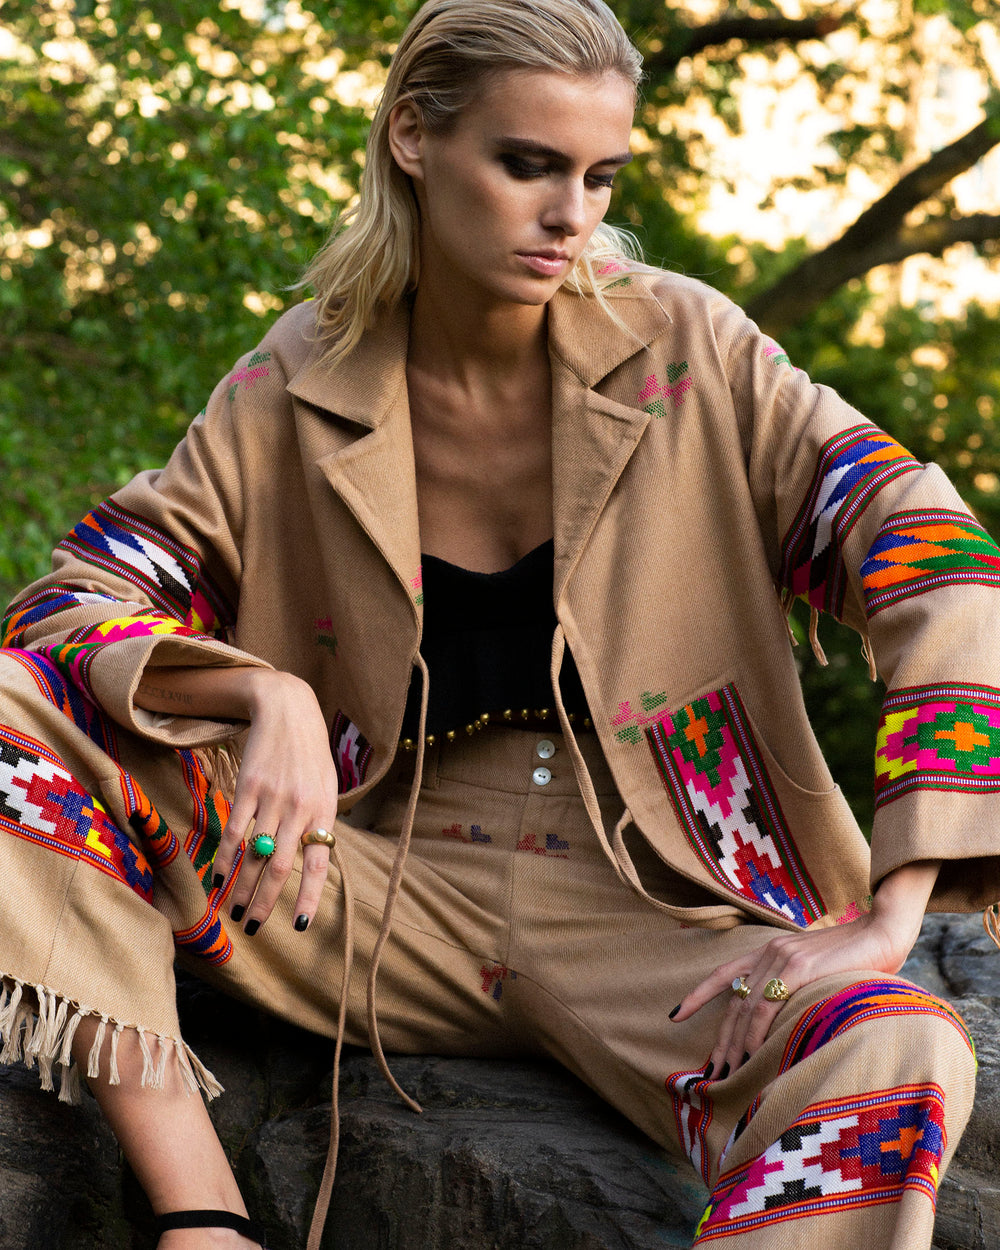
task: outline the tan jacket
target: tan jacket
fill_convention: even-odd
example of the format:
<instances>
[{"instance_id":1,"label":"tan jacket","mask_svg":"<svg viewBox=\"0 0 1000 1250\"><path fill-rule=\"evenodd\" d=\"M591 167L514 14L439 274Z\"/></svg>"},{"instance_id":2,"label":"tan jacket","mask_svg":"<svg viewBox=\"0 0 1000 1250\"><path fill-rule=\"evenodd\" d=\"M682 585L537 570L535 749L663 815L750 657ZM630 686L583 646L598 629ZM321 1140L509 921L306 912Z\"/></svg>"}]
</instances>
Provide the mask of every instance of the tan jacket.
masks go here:
<instances>
[{"instance_id":1,"label":"tan jacket","mask_svg":"<svg viewBox=\"0 0 1000 1250\"><path fill-rule=\"evenodd\" d=\"M555 667L567 645L577 663L595 725L624 803L617 830L596 828L619 874L641 888L625 846L630 822L677 873L710 891L719 904L689 912L693 923L726 926L747 913L783 927L850 918L888 870L925 857L946 860L932 905L944 910L977 908L1000 895L1000 635L997 624L1000 553L935 466L923 467L827 388L816 386L726 298L691 279L659 275L632 279L613 296L614 320L585 298L560 292L549 306L554 451ZM388 315L335 370L323 363L308 302L291 310L219 386L164 470L141 475L78 526L56 551L54 573L20 596L8 619L6 644L44 649L119 722L156 741L191 747L232 737L232 725L144 713L130 702L144 664L267 663L310 681L328 715L346 809L382 778L396 750L422 619L420 547L405 375L407 309ZM865 633L889 690L876 760L878 802L871 855L818 750L805 714L781 600L799 594ZM572 750L584 796L593 799L581 757Z\"/></svg>"}]
</instances>

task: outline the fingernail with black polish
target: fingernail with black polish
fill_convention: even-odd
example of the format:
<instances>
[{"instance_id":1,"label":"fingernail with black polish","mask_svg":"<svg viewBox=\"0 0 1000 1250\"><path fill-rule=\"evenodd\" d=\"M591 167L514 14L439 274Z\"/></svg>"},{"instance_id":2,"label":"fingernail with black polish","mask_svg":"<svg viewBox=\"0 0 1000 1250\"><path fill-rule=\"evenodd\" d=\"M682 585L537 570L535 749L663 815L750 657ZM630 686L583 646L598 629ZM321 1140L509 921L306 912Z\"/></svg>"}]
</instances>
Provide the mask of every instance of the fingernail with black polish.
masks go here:
<instances>
[{"instance_id":1,"label":"fingernail with black polish","mask_svg":"<svg viewBox=\"0 0 1000 1250\"><path fill-rule=\"evenodd\" d=\"M254 919L247 922L244 928L244 930L247 936L254 936L260 928L260 922Z\"/></svg>"},{"instance_id":2,"label":"fingernail with black polish","mask_svg":"<svg viewBox=\"0 0 1000 1250\"><path fill-rule=\"evenodd\" d=\"M235 905L231 912L231 918L234 923L239 923L245 913L245 907L241 905Z\"/></svg>"},{"instance_id":3,"label":"fingernail with black polish","mask_svg":"<svg viewBox=\"0 0 1000 1250\"><path fill-rule=\"evenodd\" d=\"M297 917L294 923L294 927L296 931L302 932L307 929L309 922L309 917L305 913Z\"/></svg>"},{"instance_id":4,"label":"fingernail with black polish","mask_svg":"<svg viewBox=\"0 0 1000 1250\"><path fill-rule=\"evenodd\" d=\"M723 1066L719 1073L718 1079L723 1080L729 1075L730 1071L730 1066L728 1062L723 1065Z\"/></svg>"},{"instance_id":5,"label":"fingernail with black polish","mask_svg":"<svg viewBox=\"0 0 1000 1250\"><path fill-rule=\"evenodd\" d=\"M221 888L225 880L223 873L216 873L213 877L212 884L212 888L217 890L217 889Z\"/></svg>"},{"instance_id":6,"label":"fingernail with black polish","mask_svg":"<svg viewBox=\"0 0 1000 1250\"><path fill-rule=\"evenodd\" d=\"M681 1004L677 1004L669 1013L668 1018L672 1020L675 1019L681 1008Z\"/></svg>"},{"instance_id":7,"label":"fingernail with black polish","mask_svg":"<svg viewBox=\"0 0 1000 1250\"><path fill-rule=\"evenodd\" d=\"M706 1080L710 1079L714 1070L714 1062L710 1061L705 1070L703 1079Z\"/></svg>"}]
</instances>

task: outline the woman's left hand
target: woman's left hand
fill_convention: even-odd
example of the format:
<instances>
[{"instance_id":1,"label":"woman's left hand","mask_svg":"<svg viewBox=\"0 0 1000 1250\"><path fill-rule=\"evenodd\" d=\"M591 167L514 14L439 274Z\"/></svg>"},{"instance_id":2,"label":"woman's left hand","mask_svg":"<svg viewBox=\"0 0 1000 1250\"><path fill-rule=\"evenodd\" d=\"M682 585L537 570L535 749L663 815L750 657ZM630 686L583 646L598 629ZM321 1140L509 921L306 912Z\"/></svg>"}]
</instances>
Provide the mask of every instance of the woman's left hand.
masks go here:
<instances>
[{"instance_id":1,"label":"woman's left hand","mask_svg":"<svg viewBox=\"0 0 1000 1250\"><path fill-rule=\"evenodd\" d=\"M938 861L926 861L901 867L883 879L873 899L871 912L851 922L828 928L781 933L754 952L719 967L684 998L670 1018L678 1022L688 1019L722 992L732 996L712 1051L707 1075L723 1080L759 1049L786 1002L765 999L763 990L772 979L782 982L789 995L822 977L844 972L875 970L891 974L898 972L919 935L922 919L940 867ZM742 977L751 992L744 999L733 991L733 983Z\"/></svg>"}]
</instances>

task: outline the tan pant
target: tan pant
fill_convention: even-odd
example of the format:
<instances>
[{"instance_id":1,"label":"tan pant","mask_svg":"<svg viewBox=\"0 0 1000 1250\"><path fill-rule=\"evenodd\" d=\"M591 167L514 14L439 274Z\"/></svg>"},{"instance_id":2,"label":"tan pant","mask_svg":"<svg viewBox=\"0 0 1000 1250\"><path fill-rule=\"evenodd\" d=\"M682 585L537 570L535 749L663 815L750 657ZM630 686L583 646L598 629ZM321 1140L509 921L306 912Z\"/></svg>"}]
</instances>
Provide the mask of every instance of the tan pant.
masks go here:
<instances>
[{"instance_id":1,"label":"tan pant","mask_svg":"<svg viewBox=\"0 0 1000 1250\"><path fill-rule=\"evenodd\" d=\"M562 1062L657 1141L688 1156L714 1194L697 1243L737 1235L740 1247L827 1247L864 1238L867 1246L910 1250L931 1244L934 1188L972 1108L974 1062L964 1027L945 1004L895 978L869 972L828 978L792 995L764 1048L727 1080L705 1080L704 1073L727 995L681 1025L667 1013L711 969L771 939L773 929L739 921L722 931L697 927L698 907L718 901L634 849L647 889L689 910L690 925L666 915L618 880L590 827L560 735L491 729L480 736L429 750L408 864L378 980L378 1022L387 1051L485 1055L548 1054ZM211 825L188 759L180 786L176 754L91 725L86 734L51 693L39 698L39 675L1 657L0 889L7 905L0 933L0 1032L22 1031L28 1050L49 1066L67 1054L65 1002L108 1017L109 1033L131 1026L174 1044L180 1058L168 953L181 938L185 964L222 987L321 1034L335 1031L343 952L343 884L333 868L317 918L304 935L292 928L297 881L290 880L269 923L252 939L225 920L227 891L206 891L190 860L203 858L204 833L156 840L153 817L138 818L121 773L142 776L164 821L177 830ZM347 1040L367 1042L364 987L409 788L406 758L369 804L336 827L356 916L356 963L348 1003ZM617 822L622 807L595 740L582 742L606 822ZM157 859L151 907L142 863L129 859L129 845ZM24 1015L32 988L47 1010L32 1030Z\"/></svg>"},{"instance_id":2,"label":"tan pant","mask_svg":"<svg viewBox=\"0 0 1000 1250\"><path fill-rule=\"evenodd\" d=\"M734 1077L705 1082L704 1074L726 995L684 1024L671 1023L667 1013L711 969L771 939L773 929L744 923L722 932L683 926L642 899L615 876L587 821L567 753L558 734L492 730L486 735L429 751L412 846L378 982L378 1020L386 1050L481 1055L546 1054L562 1062L660 1144L683 1151L715 1192L697 1244L736 1235L740 1246L833 1246L863 1236L869 1247L930 1245L936 1180L971 1111L975 1061L961 1022L941 1001L885 974L830 977L792 996L767 1044ZM235 957L218 978L241 966L241 993L266 1006L295 977L328 989L325 1020L319 1002L307 1007L306 1023L329 1033L341 971L341 883L334 875L312 933L313 963L303 966L298 936L291 929L294 887L284 892L284 911L252 940L234 932ZM405 775L383 786L365 830L338 823L338 834L357 913L357 960L348 1021L348 1040L366 1043L364 983L410 783ZM689 907L716 902L647 857L640 862L647 887ZM593 738L584 747L608 824L620 816L620 801Z\"/></svg>"}]
</instances>

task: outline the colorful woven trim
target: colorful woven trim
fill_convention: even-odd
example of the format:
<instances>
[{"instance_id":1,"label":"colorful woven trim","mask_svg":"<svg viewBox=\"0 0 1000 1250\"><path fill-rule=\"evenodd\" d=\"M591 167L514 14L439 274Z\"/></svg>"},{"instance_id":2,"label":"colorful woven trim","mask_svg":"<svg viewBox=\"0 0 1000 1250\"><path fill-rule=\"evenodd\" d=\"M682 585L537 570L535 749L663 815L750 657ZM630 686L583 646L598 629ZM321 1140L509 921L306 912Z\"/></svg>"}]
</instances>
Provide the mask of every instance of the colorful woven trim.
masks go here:
<instances>
[{"instance_id":1,"label":"colorful woven trim","mask_svg":"<svg viewBox=\"0 0 1000 1250\"><path fill-rule=\"evenodd\" d=\"M117 732L114 724L85 693L65 677L59 666L42 654L15 648L6 648L3 652L4 657L18 664L30 674L43 698L63 712L75 725L113 759L117 759Z\"/></svg>"},{"instance_id":2,"label":"colorful woven trim","mask_svg":"<svg viewBox=\"0 0 1000 1250\"><path fill-rule=\"evenodd\" d=\"M848 579L842 557L842 548L851 529L875 494L891 479L922 467L900 444L872 425L864 424L846 430L822 446L811 485L796 516L783 541L779 582L787 594L804 597L813 607L841 617Z\"/></svg>"},{"instance_id":3,"label":"colorful woven trim","mask_svg":"<svg viewBox=\"0 0 1000 1250\"><path fill-rule=\"evenodd\" d=\"M114 607L122 602L109 595L82 591L66 585L55 585L17 602L3 621L1 646L6 647L20 646L24 635L30 627L61 612L82 606Z\"/></svg>"},{"instance_id":4,"label":"colorful woven trim","mask_svg":"<svg viewBox=\"0 0 1000 1250\"><path fill-rule=\"evenodd\" d=\"M131 889L148 903L152 901L153 875L147 859L114 823L98 799L89 794L72 775L61 759L40 743L5 726L0 726L0 830L66 857L85 863Z\"/></svg>"},{"instance_id":5,"label":"colorful woven trim","mask_svg":"<svg viewBox=\"0 0 1000 1250\"><path fill-rule=\"evenodd\" d=\"M1000 791L1000 689L956 683L899 689L885 699L876 742L875 771L876 809L913 790L955 790L983 793Z\"/></svg>"},{"instance_id":6,"label":"colorful woven trim","mask_svg":"<svg viewBox=\"0 0 1000 1250\"><path fill-rule=\"evenodd\" d=\"M907 1189L923 1192L934 1207L946 1137L944 1122L944 1095L939 1085L906 1085L867 1094L815 1103L807 1108L771 1146L748 1165L721 1176L713 1191L710 1205L698 1228L694 1243L698 1247L714 1239L744 1234L789 1220L823 1215L898 1201Z\"/></svg>"},{"instance_id":7,"label":"colorful woven trim","mask_svg":"<svg viewBox=\"0 0 1000 1250\"><path fill-rule=\"evenodd\" d=\"M337 772L339 793L343 794L363 784L372 757L372 748L357 726L339 710L334 719L330 737L334 764Z\"/></svg>"},{"instance_id":8,"label":"colorful woven trim","mask_svg":"<svg viewBox=\"0 0 1000 1250\"><path fill-rule=\"evenodd\" d=\"M948 585L977 584L1000 588L1000 549L985 529L966 513L949 510L901 512L888 518L879 531L860 570L869 618L901 600Z\"/></svg>"},{"instance_id":9,"label":"colorful woven trim","mask_svg":"<svg viewBox=\"0 0 1000 1250\"><path fill-rule=\"evenodd\" d=\"M916 987L894 979L858 982L833 995L814 1004L800 1019L785 1048L779 1071L783 1073L847 1030L871 1020L892 1015L909 1015L936 1016L956 1029L971 1052L975 1053L973 1043L962 1019L948 1003Z\"/></svg>"},{"instance_id":10,"label":"colorful woven trim","mask_svg":"<svg viewBox=\"0 0 1000 1250\"><path fill-rule=\"evenodd\" d=\"M206 572L197 551L177 541L162 527L107 500L81 521L58 546L136 586L157 610L198 632L222 637L235 620L234 608L220 588Z\"/></svg>"},{"instance_id":11,"label":"colorful woven trim","mask_svg":"<svg viewBox=\"0 0 1000 1250\"><path fill-rule=\"evenodd\" d=\"M706 1185L710 1185L711 1166L707 1145L707 1134L714 1115L714 1107L710 1095L711 1081L706 1079L705 1067L697 1070L675 1072L666 1078L665 1085L670 1094L679 1143L695 1169L701 1176Z\"/></svg>"},{"instance_id":12,"label":"colorful woven trim","mask_svg":"<svg viewBox=\"0 0 1000 1250\"><path fill-rule=\"evenodd\" d=\"M714 878L738 896L804 926L824 915L827 909L797 852L735 686L729 685L696 699L673 714L664 714L645 730L651 750L687 840Z\"/></svg>"}]
</instances>

